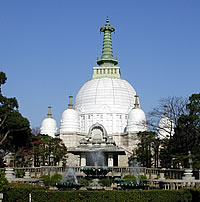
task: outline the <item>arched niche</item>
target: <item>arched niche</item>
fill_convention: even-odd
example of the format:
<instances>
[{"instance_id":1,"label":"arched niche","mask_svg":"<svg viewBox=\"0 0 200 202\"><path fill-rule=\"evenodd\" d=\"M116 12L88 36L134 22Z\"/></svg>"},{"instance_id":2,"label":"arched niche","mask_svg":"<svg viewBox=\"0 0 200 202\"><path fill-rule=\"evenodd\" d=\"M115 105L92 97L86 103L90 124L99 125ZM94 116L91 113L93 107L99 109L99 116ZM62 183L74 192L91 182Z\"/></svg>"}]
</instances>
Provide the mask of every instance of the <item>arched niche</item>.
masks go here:
<instances>
[{"instance_id":1,"label":"arched niche","mask_svg":"<svg viewBox=\"0 0 200 202\"><path fill-rule=\"evenodd\" d=\"M107 139L107 134L106 130L103 125L102 125L98 123L94 124L90 127L88 134L88 137L93 141L102 141Z\"/></svg>"}]
</instances>

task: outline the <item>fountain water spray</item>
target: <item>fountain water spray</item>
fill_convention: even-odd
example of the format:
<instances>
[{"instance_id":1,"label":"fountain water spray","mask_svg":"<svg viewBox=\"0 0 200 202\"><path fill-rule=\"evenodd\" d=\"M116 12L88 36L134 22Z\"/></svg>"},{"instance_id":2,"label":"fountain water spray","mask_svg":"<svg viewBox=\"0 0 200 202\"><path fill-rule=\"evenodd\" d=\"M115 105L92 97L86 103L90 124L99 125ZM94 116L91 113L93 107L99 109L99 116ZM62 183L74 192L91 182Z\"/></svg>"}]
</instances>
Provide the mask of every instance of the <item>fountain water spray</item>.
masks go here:
<instances>
[{"instance_id":1,"label":"fountain water spray","mask_svg":"<svg viewBox=\"0 0 200 202\"><path fill-rule=\"evenodd\" d=\"M96 168L100 166L102 167L105 166L105 156L103 152L101 151L94 151L96 152L91 152L87 153L88 160L88 164L95 167Z\"/></svg>"},{"instance_id":2,"label":"fountain water spray","mask_svg":"<svg viewBox=\"0 0 200 202\"><path fill-rule=\"evenodd\" d=\"M76 184L78 184L78 182L77 178L75 174L75 172L73 168L67 168L65 173L64 174L62 179L61 182L66 182L70 180L71 181Z\"/></svg>"},{"instance_id":3,"label":"fountain water spray","mask_svg":"<svg viewBox=\"0 0 200 202\"><path fill-rule=\"evenodd\" d=\"M67 168L65 173L64 173L63 177L61 181L56 183L56 187L60 190L72 190L76 189L74 190L80 189L80 187L84 186L80 184L79 185L77 178L75 174L75 172L73 168Z\"/></svg>"}]
</instances>

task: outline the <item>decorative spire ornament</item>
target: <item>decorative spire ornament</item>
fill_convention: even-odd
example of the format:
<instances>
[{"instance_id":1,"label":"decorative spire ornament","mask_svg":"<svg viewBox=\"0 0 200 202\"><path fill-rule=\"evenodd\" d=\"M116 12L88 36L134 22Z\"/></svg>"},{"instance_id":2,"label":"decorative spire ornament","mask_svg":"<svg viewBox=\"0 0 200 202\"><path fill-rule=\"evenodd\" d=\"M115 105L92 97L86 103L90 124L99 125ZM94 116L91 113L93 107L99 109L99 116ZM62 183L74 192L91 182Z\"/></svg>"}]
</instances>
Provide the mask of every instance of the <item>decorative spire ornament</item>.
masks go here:
<instances>
[{"instance_id":1,"label":"decorative spire ornament","mask_svg":"<svg viewBox=\"0 0 200 202\"><path fill-rule=\"evenodd\" d=\"M135 95L135 100L134 109L136 109L140 108L139 102L139 98L138 95Z\"/></svg>"},{"instance_id":2,"label":"decorative spire ornament","mask_svg":"<svg viewBox=\"0 0 200 202\"><path fill-rule=\"evenodd\" d=\"M51 107L49 104L48 108L48 112L47 117L52 118Z\"/></svg>"},{"instance_id":3,"label":"decorative spire ornament","mask_svg":"<svg viewBox=\"0 0 200 202\"><path fill-rule=\"evenodd\" d=\"M168 117L167 106L166 104L164 107L164 117Z\"/></svg>"},{"instance_id":4,"label":"decorative spire ornament","mask_svg":"<svg viewBox=\"0 0 200 202\"><path fill-rule=\"evenodd\" d=\"M110 25L108 17L107 16L106 24L100 28L100 32L104 32L104 35L103 46L101 59L97 58L97 63L98 65L102 65L105 64L109 66L113 66L117 64L118 64L117 56L114 60L113 58L112 41L111 37L111 33L115 31L115 28Z\"/></svg>"},{"instance_id":5,"label":"decorative spire ornament","mask_svg":"<svg viewBox=\"0 0 200 202\"><path fill-rule=\"evenodd\" d=\"M69 96L69 101L68 108L71 109L73 108L72 100L73 96Z\"/></svg>"}]
</instances>

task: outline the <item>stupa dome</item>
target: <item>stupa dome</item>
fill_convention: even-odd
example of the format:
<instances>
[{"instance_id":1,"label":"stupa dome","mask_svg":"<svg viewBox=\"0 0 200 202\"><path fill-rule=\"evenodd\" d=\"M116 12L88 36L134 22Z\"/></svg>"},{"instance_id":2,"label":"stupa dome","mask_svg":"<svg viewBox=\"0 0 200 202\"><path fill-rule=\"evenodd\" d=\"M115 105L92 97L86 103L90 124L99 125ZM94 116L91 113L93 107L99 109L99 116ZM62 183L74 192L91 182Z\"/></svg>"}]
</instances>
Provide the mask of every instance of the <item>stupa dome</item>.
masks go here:
<instances>
[{"instance_id":1,"label":"stupa dome","mask_svg":"<svg viewBox=\"0 0 200 202\"><path fill-rule=\"evenodd\" d=\"M140 107L138 97L139 96L135 96L135 102L134 107L130 112L128 115L127 132L134 132L145 131L146 129L146 117L144 112Z\"/></svg>"},{"instance_id":2,"label":"stupa dome","mask_svg":"<svg viewBox=\"0 0 200 202\"><path fill-rule=\"evenodd\" d=\"M130 110L134 103L134 97L136 94L136 92L130 83L129 83L125 80L118 78L97 78L89 81L85 83L79 91L76 97L75 104L75 109L81 113L88 113L86 114L93 113L116 113L127 114Z\"/></svg>"},{"instance_id":3,"label":"stupa dome","mask_svg":"<svg viewBox=\"0 0 200 202\"><path fill-rule=\"evenodd\" d=\"M45 134L51 136L51 137L55 137L55 136L57 133L57 127L56 120L52 118L51 110L51 106L47 107L49 108L47 116L42 122L41 129L40 127L40 132L41 134Z\"/></svg>"},{"instance_id":4,"label":"stupa dome","mask_svg":"<svg viewBox=\"0 0 200 202\"><path fill-rule=\"evenodd\" d=\"M158 132L159 136L161 139L166 138L170 138L168 137L173 136L174 132L174 125L173 120L171 120L168 116L167 110L167 106L165 106L165 108L164 117L161 118L158 124Z\"/></svg>"},{"instance_id":5,"label":"stupa dome","mask_svg":"<svg viewBox=\"0 0 200 202\"><path fill-rule=\"evenodd\" d=\"M77 112L74 108L73 110L72 100L72 96L70 96L70 102L67 109L63 112L62 117L60 123L60 133L79 132L79 117Z\"/></svg>"}]
</instances>

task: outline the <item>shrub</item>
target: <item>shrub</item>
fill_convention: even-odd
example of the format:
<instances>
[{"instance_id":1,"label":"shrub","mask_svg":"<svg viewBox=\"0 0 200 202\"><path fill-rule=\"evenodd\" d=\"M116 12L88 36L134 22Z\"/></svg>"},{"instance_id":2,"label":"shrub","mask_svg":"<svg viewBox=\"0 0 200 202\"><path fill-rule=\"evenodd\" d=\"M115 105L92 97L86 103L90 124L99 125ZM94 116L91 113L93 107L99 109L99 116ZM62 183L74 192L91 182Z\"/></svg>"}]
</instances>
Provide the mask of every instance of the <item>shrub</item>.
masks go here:
<instances>
[{"instance_id":1,"label":"shrub","mask_svg":"<svg viewBox=\"0 0 200 202\"><path fill-rule=\"evenodd\" d=\"M49 175L42 175L41 177L44 181L44 185L47 186L52 186L56 184L56 182L58 182L62 179L62 175L58 174L55 174L50 177Z\"/></svg>"},{"instance_id":2,"label":"shrub","mask_svg":"<svg viewBox=\"0 0 200 202\"><path fill-rule=\"evenodd\" d=\"M145 201L167 202L186 201L190 201L192 200L192 196L190 192L186 190L149 190L147 191L45 191L47 192L41 191L34 191L32 197L33 201L42 202L47 202L45 201L52 202L56 201L59 202L65 202L69 201L82 202L88 201L86 202L102 201L111 202L116 201L120 202L123 201L128 201L141 202Z\"/></svg>"},{"instance_id":3,"label":"shrub","mask_svg":"<svg viewBox=\"0 0 200 202\"><path fill-rule=\"evenodd\" d=\"M5 192L8 188L8 182L5 176L5 173L4 172L0 170L0 192Z\"/></svg>"},{"instance_id":4,"label":"shrub","mask_svg":"<svg viewBox=\"0 0 200 202\"><path fill-rule=\"evenodd\" d=\"M147 180L147 177L143 175L140 175L140 179L143 180Z\"/></svg>"},{"instance_id":5,"label":"shrub","mask_svg":"<svg viewBox=\"0 0 200 202\"><path fill-rule=\"evenodd\" d=\"M50 186L50 176L48 175L43 175L39 178L42 178L44 182L45 187L46 186Z\"/></svg>"},{"instance_id":6,"label":"shrub","mask_svg":"<svg viewBox=\"0 0 200 202\"><path fill-rule=\"evenodd\" d=\"M31 193L35 190L39 191L40 190L46 191L45 190L47 189L44 187L38 186L25 184L13 183L9 183L9 187L5 193L4 194L4 201L12 201L23 202L28 201L29 193Z\"/></svg>"},{"instance_id":7,"label":"shrub","mask_svg":"<svg viewBox=\"0 0 200 202\"><path fill-rule=\"evenodd\" d=\"M87 186L89 185L90 181L88 180L84 177L80 178L78 180L79 183L84 185Z\"/></svg>"},{"instance_id":8,"label":"shrub","mask_svg":"<svg viewBox=\"0 0 200 202\"><path fill-rule=\"evenodd\" d=\"M41 190L48 190L43 186L44 187L40 186L27 184L12 183L10 183L8 185L10 190L11 189L27 189L31 190L33 189L36 190L34 189Z\"/></svg>"},{"instance_id":9,"label":"shrub","mask_svg":"<svg viewBox=\"0 0 200 202\"><path fill-rule=\"evenodd\" d=\"M62 175L60 174L53 174L55 175L51 176L50 180L53 184L54 183L61 181L62 177Z\"/></svg>"},{"instance_id":10,"label":"shrub","mask_svg":"<svg viewBox=\"0 0 200 202\"><path fill-rule=\"evenodd\" d=\"M191 194L195 194L196 198L194 199L199 199L200 194L200 190L196 190L192 191L184 189L180 190L155 190L133 191L55 191L43 190L40 188L34 188L34 186L29 186L29 188L11 188L9 191L8 189L5 201L10 201L27 202L28 200L29 193L32 193L32 201L37 202L68 202L66 201L82 202L107 201L105 202L116 201L120 202L123 201L145 202L149 201L163 202L189 201L194 201Z\"/></svg>"},{"instance_id":11,"label":"shrub","mask_svg":"<svg viewBox=\"0 0 200 202\"><path fill-rule=\"evenodd\" d=\"M110 187L112 183L112 179L106 178L105 179L101 179L100 182L101 184L102 182L103 186Z\"/></svg>"},{"instance_id":12,"label":"shrub","mask_svg":"<svg viewBox=\"0 0 200 202\"><path fill-rule=\"evenodd\" d=\"M126 180L124 181L128 183L131 181L136 182L136 177L133 175L126 175L122 178Z\"/></svg>"},{"instance_id":13,"label":"shrub","mask_svg":"<svg viewBox=\"0 0 200 202\"><path fill-rule=\"evenodd\" d=\"M133 175L126 175L122 178L126 180L124 181L128 183L131 181L135 182L136 184L136 177ZM138 178L142 181L144 181L148 178L146 176L142 175L138 176Z\"/></svg>"},{"instance_id":14,"label":"shrub","mask_svg":"<svg viewBox=\"0 0 200 202\"><path fill-rule=\"evenodd\" d=\"M16 173L16 177L21 178L23 178L24 174L25 176L25 171L21 170L17 170Z\"/></svg>"}]
</instances>

